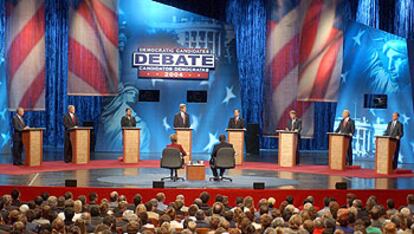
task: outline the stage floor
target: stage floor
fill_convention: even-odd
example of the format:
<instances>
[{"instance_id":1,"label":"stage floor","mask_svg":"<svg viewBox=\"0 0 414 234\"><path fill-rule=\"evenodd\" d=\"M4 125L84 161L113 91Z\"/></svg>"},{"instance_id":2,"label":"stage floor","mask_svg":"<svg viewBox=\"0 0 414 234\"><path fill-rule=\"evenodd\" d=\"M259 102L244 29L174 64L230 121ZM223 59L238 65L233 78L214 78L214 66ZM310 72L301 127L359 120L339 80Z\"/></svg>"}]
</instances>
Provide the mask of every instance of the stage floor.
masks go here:
<instances>
[{"instance_id":1,"label":"stage floor","mask_svg":"<svg viewBox=\"0 0 414 234\"><path fill-rule=\"evenodd\" d=\"M171 188L252 188L253 182L265 182L266 188L295 189L334 189L337 182L346 182L351 189L414 189L414 177L388 178L366 178L356 177L351 170L347 173L328 175L319 172L311 173L312 165L327 165L327 152L301 152L301 164L308 170L305 174L298 170L292 170L280 168L275 169L271 168L276 160L277 151L261 151L260 155L247 155L245 161L255 166L246 166L231 170L226 174L233 178L233 182L209 182L208 178L212 175L210 169L206 167L206 181L167 182L165 186ZM54 186L64 186L65 179L77 179L79 187L132 187L151 188L153 182L169 174L169 170L157 168L157 161L161 156L157 153L144 153L140 156L145 165L146 161L153 164L149 166L120 168L84 168L73 170L72 169L59 171L24 173L17 175L5 174L0 171L0 185ZM92 153L91 159L109 163L118 158L120 154L110 153ZM44 161L53 161L62 160L62 152L58 150L45 150ZM355 164L365 168L373 168L373 163L356 159ZM11 162L11 154L3 154L0 161L3 167ZM192 160L206 159L209 155L195 154ZM405 164L399 166L406 169L414 169L414 164ZM180 170L179 175L185 177L185 170ZM269 165L269 167L257 168L258 165ZM315 170L319 170L321 167L314 166ZM54 166L54 163L44 164Z\"/></svg>"}]
</instances>

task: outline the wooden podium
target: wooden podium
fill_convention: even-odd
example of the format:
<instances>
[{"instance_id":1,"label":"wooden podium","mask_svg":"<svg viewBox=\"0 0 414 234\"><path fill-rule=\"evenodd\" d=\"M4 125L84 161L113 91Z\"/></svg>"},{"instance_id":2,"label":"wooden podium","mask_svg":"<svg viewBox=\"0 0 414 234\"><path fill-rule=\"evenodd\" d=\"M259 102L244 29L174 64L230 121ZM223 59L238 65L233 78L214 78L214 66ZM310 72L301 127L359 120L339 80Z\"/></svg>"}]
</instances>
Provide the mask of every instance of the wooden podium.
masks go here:
<instances>
[{"instance_id":1,"label":"wooden podium","mask_svg":"<svg viewBox=\"0 0 414 234\"><path fill-rule=\"evenodd\" d=\"M177 143L181 145L187 154L186 158L185 156L184 159L184 163L186 164L192 160L192 129L190 128L175 128L177 136Z\"/></svg>"},{"instance_id":2,"label":"wooden podium","mask_svg":"<svg viewBox=\"0 0 414 234\"><path fill-rule=\"evenodd\" d=\"M387 136L376 136L376 156L375 163L376 167L375 168L376 173L381 174L388 175L393 173L392 162L393 164L393 157L396 149L397 143L397 139Z\"/></svg>"},{"instance_id":3,"label":"wooden podium","mask_svg":"<svg viewBox=\"0 0 414 234\"><path fill-rule=\"evenodd\" d=\"M329 138L329 166L331 170L343 170L345 169L347 153L348 148L350 139L351 139L349 135L338 133L330 132L329 134L328 132Z\"/></svg>"},{"instance_id":4,"label":"wooden podium","mask_svg":"<svg viewBox=\"0 0 414 234\"><path fill-rule=\"evenodd\" d=\"M140 159L140 128L130 127L124 127L123 129L122 127L123 133L123 162L126 163L137 163Z\"/></svg>"},{"instance_id":5,"label":"wooden podium","mask_svg":"<svg viewBox=\"0 0 414 234\"><path fill-rule=\"evenodd\" d=\"M27 128L29 129L24 129L22 132L22 139L24 147L25 157L25 165L28 166L40 166L42 162L43 156L43 134L44 128Z\"/></svg>"},{"instance_id":6,"label":"wooden podium","mask_svg":"<svg viewBox=\"0 0 414 234\"><path fill-rule=\"evenodd\" d=\"M85 164L89 162L90 158L90 131L93 129L90 127L78 127L70 129L70 137L72 149L72 162L75 164Z\"/></svg>"},{"instance_id":7,"label":"wooden podium","mask_svg":"<svg viewBox=\"0 0 414 234\"><path fill-rule=\"evenodd\" d=\"M284 167L292 167L296 165L296 153L298 141L298 135L296 131L292 131L278 130L279 135L278 154L278 162L279 166Z\"/></svg>"},{"instance_id":8,"label":"wooden podium","mask_svg":"<svg viewBox=\"0 0 414 234\"><path fill-rule=\"evenodd\" d=\"M233 147L235 151L235 161L236 165L240 165L243 164L244 158L244 134L246 130L247 129L226 129L226 130L228 133L228 142L233 145Z\"/></svg>"}]
</instances>

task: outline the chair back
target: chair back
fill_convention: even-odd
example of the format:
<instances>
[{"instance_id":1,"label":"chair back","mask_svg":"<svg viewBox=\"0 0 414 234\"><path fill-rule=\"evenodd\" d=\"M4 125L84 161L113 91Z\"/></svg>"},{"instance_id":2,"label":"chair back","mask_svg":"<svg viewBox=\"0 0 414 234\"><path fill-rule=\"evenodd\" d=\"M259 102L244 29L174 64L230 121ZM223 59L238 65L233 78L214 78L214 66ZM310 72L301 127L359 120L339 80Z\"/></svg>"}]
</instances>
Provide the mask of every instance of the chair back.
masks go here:
<instances>
[{"instance_id":1,"label":"chair back","mask_svg":"<svg viewBox=\"0 0 414 234\"><path fill-rule=\"evenodd\" d=\"M165 148L162 153L161 163L160 167L162 168L173 169L178 169L182 167L183 162L180 151L178 149L172 148Z\"/></svg>"},{"instance_id":2,"label":"chair back","mask_svg":"<svg viewBox=\"0 0 414 234\"><path fill-rule=\"evenodd\" d=\"M233 148L229 147L224 147L226 148L220 148L217 152L217 154L215 160L215 167L218 168L228 169L235 168L235 152Z\"/></svg>"}]
</instances>

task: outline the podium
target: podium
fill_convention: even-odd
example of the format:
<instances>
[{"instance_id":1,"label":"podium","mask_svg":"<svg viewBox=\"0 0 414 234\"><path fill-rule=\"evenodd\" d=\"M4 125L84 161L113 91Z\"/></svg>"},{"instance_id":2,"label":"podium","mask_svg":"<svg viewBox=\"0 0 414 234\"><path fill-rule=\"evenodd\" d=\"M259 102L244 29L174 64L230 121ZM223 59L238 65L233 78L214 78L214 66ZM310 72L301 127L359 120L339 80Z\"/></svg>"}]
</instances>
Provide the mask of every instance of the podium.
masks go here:
<instances>
[{"instance_id":1,"label":"podium","mask_svg":"<svg viewBox=\"0 0 414 234\"><path fill-rule=\"evenodd\" d=\"M69 130L70 132L70 137L72 149L72 162L75 164L85 164L89 162L90 158L90 131L93 129L90 127L77 127Z\"/></svg>"},{"instance_id":2,"label":"podium","mask_svg":"<svg viewBox=\"0 0 414 234\"><path fill-rule=\"evenodd\" d=\"M43 134L44 128L27 128L29 129L24 129L22 132L22 141L24 146L25 156L25 165L28 166L40 166L42 162L43 156Z\"/></svg>"},{"instance_id":3,"label":"podium","mask_svg":"<svg viewBox=\"0 0 414 234\"><path fill-rule=\"evenodd\" d=\"M375 170L377 174L381 174L388 175L393 173L392 162L393 164L393 158L397 145L397 139L387 136L376 136L376 145L375 166L376 164Z\"/></svg>"},{"instance_id":4,"label":"podium","mask_svg":"<svg viewBox=\"0 0 414 234\"><path fill-rule=\"evenodd\" d=\"M277 133L279 133L278 155L278 162L279 166L284 167L292 167L296 165L296 158L298 139L298 134L296 131L292 131L278 130Z\"/></svg>"},{"instance_id":5,"label":"podium","mask_svg":"<svg viewBox=\"0 0 414 234\"><path fill-rule=\"evenodd\" d=\"M177 137L177 143L181 145L186 153L188 154L186 155L188 156L184 157L184 163L186 164L192 160L192 156L191 158L192 152L192 129L190 128L175 128L176 133Z\"/></svg>"},{"instance_id":6,"label":"podium","mask_svg":"<svg viewBox=\"0 0 414 234\"><path fill-rule=\"evenodd\" d=\"M351 137L349 135L345 134L330 132L329 134L328 132L329 138L329 166L331 170L344 170L345 168L347 152Z\"/></svg>"},{"instance_id":7,"label":"podium","mask_svg":"<svg viewBox=\"0 0 414 234\"><path fill-rule=\"evenodd\" d=\"M123 129L122 127L123 133L123 159L124 163L137 163L140 159L140 128L130 127L124 127Z\"/></svg>"},{"instance_id":8,"label":"podium","mask_svg":"<svg viewBox=\"0 0 414 234\"><path fill-rule=\"evenodd\" d=\"M226 129L226 130L228 134L228 142L233 145L233 147L235 151L235 161L236 165L240 165L243 164L244 158L244 134L246 130L244 129Z\"/></svg>"}]
</instances>

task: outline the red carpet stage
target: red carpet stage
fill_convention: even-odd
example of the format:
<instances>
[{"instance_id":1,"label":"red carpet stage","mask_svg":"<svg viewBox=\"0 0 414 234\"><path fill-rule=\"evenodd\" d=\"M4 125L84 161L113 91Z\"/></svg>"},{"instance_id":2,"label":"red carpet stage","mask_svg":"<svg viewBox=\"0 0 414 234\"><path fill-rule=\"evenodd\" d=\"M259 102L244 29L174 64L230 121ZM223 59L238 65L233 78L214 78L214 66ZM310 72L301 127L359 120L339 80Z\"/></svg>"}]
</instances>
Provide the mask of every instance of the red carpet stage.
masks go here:
<instances>
[{"instance_id":1,"label":"red carpet stage","mask_svg":"<svg viewBox=\"0 0 414 234\"><path fill-rule=\"evenodd\" d=\"M50 172L74 170L104 169L119 168L159 168L160 164L159 160L144 160L134 164L127 164L117 160L94 160L86 164L67 164L61 161L51 161L43 162L41 166L34 167L16 166L8 164L0 164L0 174L15 175L22 175L46 172ZM237 166L237 169L248 170L257 170L280 171L299 173L324 175L339 176L365 178L401 178L414 177L414 173L409 170L397 170L393 175L384 175L378 174L372 169L365 169L357 167L353 167L343 171L330 170L327 165L301 165L294 167L281 167L276 164L259 162L244 162L242 166ZM207 162L205 166L209 166Z\"/></svg>"},{"instance_id":2,"label":"red carpet stage","mask_svg":"<svg viewBox=\"0 0 414 234\"><path fill-rule=\"evenodd\" d=\"M373 195L376 196L379 204L385 204L388 198L393 198L396 206L406 205L406 196L414 192L414 190L388 190L264 190L242 189L177 189L125 188L98 188L90 187L86 188L82 187L75 188L59 187L40 187L18 186L0 186L0 190L1 194L8 194L12 189L17 188L21 193L21 200L26 201L31 200L42 193L47 191L50 195L59 196L63 195L67 191L72 192L75 198L81 195L87 195L91 192L98 193L99 200L109 197L110 192L115 191L126 196L128 201L132 201L135 194L140 193L144 200L148 200L155 197L158 192L166 193L167 203L174 201L177 195L181 194L185 196L185 201L186 205L192 204L195 198L197 198L201 192L205 191L209 192L211 196L210 203L214 202L214 197L218 194L222 194L229 197L230 205L234 205L236 197L252 196L255 200L255 204L262 198L274 197L278 204L282 201L289 195L294 196L294 205L300 206L305 198L310 195L314 197L316 206L322 207L323 198L326 196L334 197L340 204L345 204L346 194L350 192L354 194L365 203L368 197Z\"/></svg>"}]
</instances>

